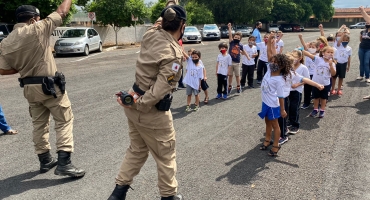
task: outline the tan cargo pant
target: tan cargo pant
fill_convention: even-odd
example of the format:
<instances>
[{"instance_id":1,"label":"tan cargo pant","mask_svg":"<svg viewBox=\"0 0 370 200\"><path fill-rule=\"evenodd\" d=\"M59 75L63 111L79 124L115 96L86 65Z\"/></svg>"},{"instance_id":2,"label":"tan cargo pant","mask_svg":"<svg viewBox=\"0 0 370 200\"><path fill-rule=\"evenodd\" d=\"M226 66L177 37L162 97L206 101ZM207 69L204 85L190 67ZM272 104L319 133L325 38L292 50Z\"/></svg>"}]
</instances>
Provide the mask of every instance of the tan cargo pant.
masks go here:
<instances>
[{"instance_id":1,"label":"tan cargo pant","mask_svg":"<svg viewBox=\"0 0 370 200\"><path fill-rule=\"evenodd\" d=\"M176 161L175 138L175 131L173 127L166 129L157 129L155 130L143 127L134 123L128 118L130 145L127 150L116 180L116 184L121 185L131 185L135 176L140 172L140 170L146 161L150 152L157 164L158 180L158 185L161 197L166 197L176 195L178 184L175 177L177 169Z\"/></svg>"},{"instance_id":2,"label":"tan cargo pant","mask_svg":"<svg viewBox=\"0 0 370 200\"><path fill-rule=\"evenodd\" d=\"M73 126L73 121L74 117L72 111L70 102L67 94L62 95L58 95L58 98L52 97L46 100L35 102L29 102L29 111L32 118L33 128L34 126L33 135L33 140L36 154L41 154L46 152L51 149L49 141L49 132L50 114L52 115L55 122L56 139L56 143L57 151L62 150L68 152L73 152L73 132L72 134Z\"/></svg>"}]
</instances>

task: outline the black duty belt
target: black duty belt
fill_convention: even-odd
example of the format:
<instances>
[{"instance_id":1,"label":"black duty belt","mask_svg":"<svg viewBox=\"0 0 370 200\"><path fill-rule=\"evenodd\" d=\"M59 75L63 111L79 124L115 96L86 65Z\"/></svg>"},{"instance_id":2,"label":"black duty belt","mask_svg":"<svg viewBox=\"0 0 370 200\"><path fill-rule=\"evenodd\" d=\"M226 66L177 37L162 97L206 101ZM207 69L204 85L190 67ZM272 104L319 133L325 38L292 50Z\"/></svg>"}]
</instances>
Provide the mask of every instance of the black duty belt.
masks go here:
<instances>
[{"instance_id":1,"label":"black duty belt","mask_svg":"<svg viewBox=\"0 0 370 200\"><path fill-rule=\"evenodd\" d=\"M20 78L18 79L20 83L21 87L25 86L23 85L36 84L41 84L43 83L43 79L46 77L28 77L24 78Z\"/></svg>"},{"instance_id":2,"label":"black duty belt","mask_svg":"<svg viewBox=\"0 0 370 200\"><path fill-rule=\"evenodd\" d=\"M145 91L142 90L134 83L132 87L134 91L135 92L142 96L145 94Z\"/></svg>"}]
</instances>

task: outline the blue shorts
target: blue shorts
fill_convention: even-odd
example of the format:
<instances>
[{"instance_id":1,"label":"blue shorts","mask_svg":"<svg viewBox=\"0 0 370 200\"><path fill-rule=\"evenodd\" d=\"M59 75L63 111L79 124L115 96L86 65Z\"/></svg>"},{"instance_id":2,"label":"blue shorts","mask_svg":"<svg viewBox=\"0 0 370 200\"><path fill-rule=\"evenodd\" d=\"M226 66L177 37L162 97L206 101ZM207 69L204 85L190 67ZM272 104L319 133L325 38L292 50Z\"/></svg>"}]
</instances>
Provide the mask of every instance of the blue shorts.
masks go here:
<instances>
[{"instance_id":1,"label":"blue shorts","mask_svg":"<svg viewBox=\"0 0 370 200\"><path fill-rule=\"evenodd\" d=\"M280 110L280 106L278 107L272 108L267 105L263 102L262 103L262 111L258 114L263 120L266 116L268 120L272 120L277 119L281 116Z\"/></svg>"}]
</instances>

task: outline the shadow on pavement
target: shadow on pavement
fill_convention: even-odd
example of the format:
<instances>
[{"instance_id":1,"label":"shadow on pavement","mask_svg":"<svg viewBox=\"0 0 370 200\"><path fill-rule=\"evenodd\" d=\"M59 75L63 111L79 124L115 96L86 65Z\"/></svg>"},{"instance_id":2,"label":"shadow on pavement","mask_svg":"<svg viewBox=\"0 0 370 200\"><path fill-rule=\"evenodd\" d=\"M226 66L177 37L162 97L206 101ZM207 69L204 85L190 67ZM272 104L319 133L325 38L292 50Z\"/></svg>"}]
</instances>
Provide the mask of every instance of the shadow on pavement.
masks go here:
<instances>
[{"instance_id":1,"label":"shadow on pavement","mask_svg":"<svg viewBox=\"0 0 370 200\"><path fill-rule=\"evenodd\" d=\"M363 81L357 80L352 80L354 81L346 82L348 88L349 87L368 87L368 83L367 83Z\"/></svg>"},{"instance_id":2,"label":"shadow on pavement","mask_svg":"<svg viewBox=\"0 0 370 200\"><path fill-rule=\"evenodd\" d=\"M293 164L273 158L268 156L267 154L269 150L264 151L260 150L260 144L245 154L224 164L228 167L234 163L239 162L232 167L228 173L217 178L216 177L216 181L220 181L223 179L227 178L229 182L234 185L244 185L251 184L251 180L252 181L258 178L258 173L265 170L270 168L265 165L270 162L276 162L282 164L288 165L292 167L299 168L298 164Z\"/></svg>"},{"instance_id":3,"label":"shadow on pavement","mask_svg":"<svg viewBox=\"0 0 370 200\"><path fill-rule=\"evenodd\" d=\"M1 190L0 195L0 199L4 199L13 195L21 194L21 193L34 189L46 188L50 187L67 183L78 180L78 179L67 177L69 178L55 179L46 179L32 180L28 180L35 177L41 173L38 171L31 171L33 172L29 172L11 177L8 178L3 180L0 180L0 186Z\"/></svg>"},{"instance_id":4,"label":"shadow on pavement","mask_svg":"<svg viewBox=\"0 0 370 200\"><path fill-rule=\"evenodd\" d=\"M364 100L362 101L357 103L353 106L328 106L331 108L355 108L359 110L355 113L362 115L366 115L370 114L370 100Z\"/></svg>"}]
</instances>

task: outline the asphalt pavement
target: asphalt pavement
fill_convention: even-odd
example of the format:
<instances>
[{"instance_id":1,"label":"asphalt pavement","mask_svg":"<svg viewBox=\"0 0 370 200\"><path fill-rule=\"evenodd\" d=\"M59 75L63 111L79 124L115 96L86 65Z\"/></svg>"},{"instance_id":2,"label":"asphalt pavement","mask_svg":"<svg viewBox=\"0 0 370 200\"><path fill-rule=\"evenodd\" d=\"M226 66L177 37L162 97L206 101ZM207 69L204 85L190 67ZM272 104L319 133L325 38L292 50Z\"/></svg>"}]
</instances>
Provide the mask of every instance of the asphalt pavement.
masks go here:
<instances>
[{"instance_id":1,"label":"asphalt pavement","mask_svg":"<svg viewBox=\"0 0 370 200\"><path fill-rule=\"evenodd\" d=\"M201 51L202 55L201 59L206 67L209 87L210 99L208 106L202 103L199 112L185 113L186 99L185 89L175 92L171 110L177 135L177 153L179 192L188 200L297 199L326 199L361 200L370 199L369 185L370 159L370 101L361 99L370 93L369 84L355 79L359 74L358 47L360 30L351 30L351 40L349 44L353 50L351 68L344 82L343 96L330 97L325 118L321 119L307 117L312 108L300 112L301 128L298 134L290 136L290 140L282 146L277 158L268 157L267 152L258 149L264 139L265 127L264 121L257 116L261 108L261 96L260 88L246 89L239 96L234 89L227 100L215 100L217 83L215 68L219 41L205 41L200 44L185 44L185 49L194 48ZM86 176L78 180L65 177L55 176L52 170L44 174L39 174L39 163L34 151L32 139L32 125L28 110L28 104L17 81L18 75L0 76L0 102L10 125L21 132L14 136L0 135L0 199L31 200L55 199L62 200L100 200L107 199L115 186L114 182L126 149L129 145L127 121L122 108L117 104L114 94L121 90L130 88L134 82L135 66L139 48L129 48L90 54L88 57L78 56L66 56L56 59L58 70L63 72L67 78L67 89L75 117L74 128L75 152L72 156L73 164L86 170ZM133 189L128 192L127 200L149 200L160 199L157 184L157 175L155 161L150 157L132 184ZM299 44L298 33L286 33L283 38L285 44L284 51L291 51ZM303 36L306 41L311 41L319 37L319 32L303 32ZM51 127L50 141L55 155L55 138L54 123L51 118ZM333 33L334 29L329 29L326 33ZM204 98L204 93L201 93L201 102Z\"/></svg>"}]
</instances>

